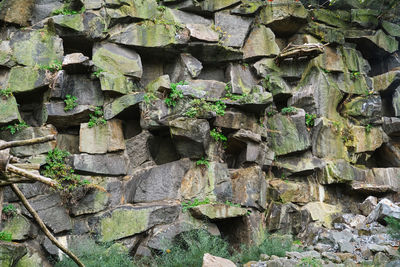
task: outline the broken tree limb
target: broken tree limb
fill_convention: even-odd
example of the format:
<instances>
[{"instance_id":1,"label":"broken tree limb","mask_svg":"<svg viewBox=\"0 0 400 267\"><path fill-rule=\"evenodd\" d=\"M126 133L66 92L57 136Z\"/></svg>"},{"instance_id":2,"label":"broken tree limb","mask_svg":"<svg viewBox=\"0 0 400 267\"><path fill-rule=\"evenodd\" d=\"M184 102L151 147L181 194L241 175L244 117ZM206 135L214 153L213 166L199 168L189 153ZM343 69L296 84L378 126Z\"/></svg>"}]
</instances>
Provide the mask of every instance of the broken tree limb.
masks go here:
<instances>
[{"instance_id":1,"label":"broken tree limb","mask_svg":"<svg viewBox=\"0 0 400 267\"><path fill-rule=\"evenodd\" d=\"M26 177L30 179L38 181L50 186L53 188L57 188L59 184L58 182L49 178L36 174L30 172L23 169L17 167L11 164L8 164L6 168L6 171L8 171L12 173Z\"/></svg>"},{"instance_id":2,"label":"broken tree limb","mask_svg":"<svg viewBox=\"0 0 400 267\"><path fill-rule=\"evenodd\" d=\"M22 192L18 187L17 185L13 184L12 183L11 187L13 191L18 197L20 199L24 206L30 213L38 224L41 229L48 238L60 249L66 254L80 267L85 267L85 265L80 261L78 257L74 255L71 251L64 247L51 233L47 228L46 226L37 213L29 203L25 196L24 196Z\"/></svg>"},{"instance_id":3,"label":"broken tree limb","mask_svg":"<svg viewBox=\"0 0 400 267\"><path fill-rule=\"evenodd\" d=\"M29 145L51 141L56 139L56 135L49 135L47 136L25 140L21 140L6 142L2 142L4 143L0 144L0 150L13 147Z\"/></svg>"}]
</instances>

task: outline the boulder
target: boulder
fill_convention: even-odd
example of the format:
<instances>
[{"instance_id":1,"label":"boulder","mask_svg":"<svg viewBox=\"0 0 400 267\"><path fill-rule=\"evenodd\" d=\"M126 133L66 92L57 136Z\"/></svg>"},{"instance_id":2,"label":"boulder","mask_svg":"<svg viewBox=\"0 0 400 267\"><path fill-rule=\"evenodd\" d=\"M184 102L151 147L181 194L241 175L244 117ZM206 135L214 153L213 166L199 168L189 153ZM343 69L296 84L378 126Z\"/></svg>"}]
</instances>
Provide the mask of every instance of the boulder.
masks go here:
<instances>
[{"instance_id":1,"label":"boulder","mask_svg":"<svg viewBox=\"0 0 400 267\"><path fill-rule=\"evenodd\" d=\"M160 76L156 79L150 82L146 85L146 91L149 92L154 93L158 92L162 93L170 90L170 85L171 83L169 75L164 75Z\"/></svg>"},{"instance_id":2,"label":"boulder","mask_svg":"<svg viewBox=\"0 0 400 267\"><path fill-rule=\"evenodd\" d=\"M27 249L25 245L11 242L8 242L0 241L0 261L2 265L2 266L7 267L12 266L16 266L17 264L23 256L27 253Z\"/></svg>"},{"instance_id":3,"label":"boulder","mask_svg":"<svg viewBox=\"0 0 400 267\"><path fill-rule=\"evenodd\" d=\"M379 23L378 17L380 14L379 10L367 9L351 9L351 20L353 24L356 24L369 29L376 29Z\"/></svg>"},{"instance_id":4,"label":"boulder","mask_svg":"<svg viewBox=\"0 0 400 267\"><path fill-rule=\"evenodd\" d=\"M33 30L17 31L10 36L10 45L13 50L13 57L15 58L16 62L22 65L33 67L37 65L42 66L48 66L55 62L62 62L63 52L63 42L61 38L57 36L52 32L45 29L40 30ZM28 80L32 80L31 76Z\"/></svg>"},{"instance_id":5,"label":"boulder","mask_svg":"<svg viewBox=\"0 0 400 267\"><path fill-rule=\"evenodd\" d=\"M11 124L18 122L21 118L18 108L18 105L14 96L10 95L12 96L1 96L0 99L0 125L4 125Z\"/></svg>"},{"instance_id":6,"label":"boulder","mask_svg":"<svg viewBox=\"0 0 400 267\"><path fill-rule=\"evenodd\" d=\"M241 1L239 0L206 0L202 2L198 4L200 4L201 10L206 11L213 12L221 10L235 5Z\"/></svg>"},{"instance_id":7,"label":"boulder","mask_svg":"<svg viewBox=\"0 0 400 267\"><path fill-rule=\"evenodd\" d=\"M13 67L10 71L8 82L5 88L9 88L12 92L16 94L25 93L30 93L36 90L42 89L50 84L50 80L45 70L41 69L37 69L32 67L23 67L17 66L19 67Z\"/></svg>"},{"instance_id":8,"label":"boulder","mask_svg":"<svg viewBox=\"0 0 400 267\"><path fill-rule=\"evenodd\" d=\"M207 42L218 42L219 38L219 33L213 30L210 26L202 24L185 24L186 27L189 31L189 36L195 40Z\"/></svg>"},{"instance_id":9,"label":"boulder","mask_svg":"<svg viewBox=\"0 0 400 267\"><path fill-rule=\"evenodd\" d=\"M251 31L249 36L242 49L243 53L243 59L252 59L262 57L274 57L278 55L280 51L279 47L275 41L275 34L271 29L262 25L257 27L256 27Z\"/></svg>"},{"instance_id":10,"label":"boulder","mask_svg":"<svg viewBox=\"0 0 400 267\"><path fill-rule=\"evenodd\" d=\"M126 140L125 141L126 150L130 161L130 168L135 168L147 162L154 162L150 152L151 145L151 141L153 138L152 134L146 130L144 130L139 134L133 137Z\"/></svg>"},{"instance_id":11,"label":"boulder","mask_svg":"<svg viewBox=\"0 0 400 267\"><path fill-rule=\"evenodd\" d=\"M280 36L289 36L298 31L301 26L305 24L308 14L307 10L304 7L301 2L292 2L288 3L283 0L279 0L264 6L260 13L260 19L261 23L269 27L272 31Z\"/></svg>"},{"instance_id":12,"label":"boulder","mask_svg":"<svg viewBox=\"0 0 400 267\"><path fill-rule=\"evenodd\" d=\"M359 204L359 208L361 212L364 216L367 216L374 210L378 203L378 199L377 198L373 196L368 196L363 202Z\"/></svg>"},{"instance_id":13,"label":"boulder","mask_svg":"<svg viewBox=\"0 0 400 267\"><path fill-rule=\"evenodd\" d=\"M143 73L141 60L140 55L131 49L115 44L103 42L96 44L93 48L93 62L95 66L104 71L112 73L116 73L125 75L130 77L137 78L141 78Z\"/></svg>"},{"instance_id":14,"label":"boulder","mask_svg":"<svg viewBox=\"0 0 400 267\"><path fill-rule=\"evenodd\" d=\"M178 217L180 206L175 204L170 204L167 203L163 204L155 204L139 205L135 206L131 205L126 205L115 208L96 215L89 219L89 226L97 233L99 242L108 242L135 235L143 232L156 225L163 223L171 223Z\"/></svg>"},{"instance_id":15,"label":"boulder","mask_svg":"<svg viewBox=\"0 0 400 267\"><path fill-rule=\"evenodd\" d=\"M295 109L296 114L292 115L287 115L277 114L273 116L268 118L266 125L269 130L268 135L268 139L269 145L274 152L278 156L296 152L304 151L311 147L311 142L310 137L305 124L305 114L304 110L299 109Z\"/></svg>"},{"instance_id":16,"label":"boulder","mask_svg":"<svg viewBox=\"0 0 400 267\"><path fill-rule=\"evenodd\" d=\"M305 205L302 209L302 210L306 210L310 213L312 221L316 221L320 223L324 226L326 227L330 227L332 222L332 215L336 214L341 212L341 208L339 206L327 204L322 202L309 202L309 203Z\"/></svg>"},{"instance_id":17,"label":"boulder","mask_svg":"<svg viewBox=\"0 0 400 267\"><path fill-rule=\"evenodd\" d=\"M193 42L188 45L187 51L194 56L204 64L211 64L228 62L232 61L243 60L243 51L229 47L224 46L221 44L215 43L211 43Z\"/></svg>"},{"instance_id":18,"label":"boulder","mask_svg":"<svg viewBox=\"0 0 400 267\"><path fill-rule=\"evenodd\" d=\"M286 156L277 158L274 162L274 166L278 168L285 177L294 174L310 172L313 173L313 171L321 169L325 167L325 162L318 158L313 156L311 152L307 152L301 155L291 156Z\"/></svg>"},{"instance_id":19,"label":"boulder","mask_svg":"<svg viewBox=\"0 0 400 267\"><path fill-rule=\"evenodd\" d=\"M231 174L233 195L232 202L237 203L243 206L256 208L257 209L264 210L266 207L266 197L267 183L265 179L265 175L259 166L254 166L243 169L232 170L230 174Z\"/></svg>"},{"instance_id":20,"label":"boulder","mask_svg":"<svg viewBox=\"0 0 400 267\"><path fill-rule=\"evenodd\" d=\"M183 158L189 157L190 158L201 158L205 153L208 147L210 139L210 126L208 121L200 119L186 118L179 118L169 122L170 127L170 131L174 144L179 155Z\"/></svg>"},{"instance_id":21,"label":"boulder","mask_svg":"<svg viewBox=\"0 0 400 267\"><path fill-rule=\"evenodd\" d=\"M132 81L132 80L121 74L103 72L99 74L101 89L104 92L108 92L120 94L128 94L135 90L135 86Z\"/></svg>"},{"instance_id":22,"label":"boulder","mask_svg":"<svg viewBox=\"0 0 400 267\"><path fill-rule=\"evenodd\" d=\"M230 64L227 69L226 74L226 76L229 80L230 85L231 89L231 93L236 94L250 94L257 83L257 81L253 74L251 72L249 67L243 66L239 64Z\"/></svg>"},{"instance_id":23,"label":"boulder","mask_svg":"<svg viewBox=\"0 0 400 267\"><path fill-rule=\"evenodd\" d=\"M259 132L259 125L257 124L257 120L254 114L240 112L234 109L230 109L225 111L225 115L216 117L216 119L214 123L214 127L215 126L228 129L234 129L238 130L243 129L249 130L255 132Z\"/></svg>"},{"instance_id":24,"label":"boulder","mask_svg":"<svg viewBox=\"0 0 400 267\"><path fill-rule=\"evenodd\" d=\"M313 185L309 182L295 181L284 180L275 178L277 179L268 179L267 196L268 201L271 200L278 202L286 203L291 202L297 204L306 204L306 203L319 200L320 194L317 187Z\"/></svg>"},{"instance_id":25,"label":"boulder","mask_svg":"<svg viewBox=\"0 0 400 267\"><path fill-rule=\"evenodd\" d=\"M130 180L126 184L125 198L126 202L131 203L151 202L155 201L180 199L179 189L181 186L183 178L190 167L190 161L186 160L181 160L149 168L134 174Z\"/></svg>"},{"instance_id":26,"label":"boulder","mask_svg":"<svg viewBox=\"0 0 400 267\"><path fill-rule=\"evenodd\" d=\"M65 105L64 101L45 103L46 122L53 125L57 127L64 128L71 126L78 126L82 123L89 121L89 114L92 114L94 110L93 106L89 105L79 105L73 109L68 111L64 111Z\"/></svg>"},{"instance_id":27,"label":"boulder","mask_svg":"<svg viewBox=\"0 0 400 267\"><path fill-rule=\"evenodd\" d=\"M355 126L351 128L351 134L353 138L351 142L350 146L354 148L354 152L357 153L365 152L370 151L374 151L382 145L385 140L384 132L379 128L372 127L372 128L368 130L364 127L359 126Z\"/></svg>"},{"instance_id":28,"label":"boulder","mask_svg":"<svg viewBox=\"0 0 400 267\"><path fill-rule=\"evenodd\" d=\"M179 57L175 60L173 64L169 65L168 65L166 70L172 82L186 81L189 80L196 78L200 75L201 71L203 68L203 66L201 62L190 54L188 53L181 53Z\"/></svg>"},{"instance_id":29,"label":"boulder","mask_svg":"<svg viewBox=\"0 0 400 267\"><path fill-rule=\"evenodd\" d=\"M384 198L376 205L372 212L368 215L366 223L371 223L377 221L382 222L384 218L388 217L392 217L398 219L400 219L400 207L396 205L389 200L385 198Z\"/></svg>"},{"instance_id":30,"label":"boulder","mask_svg":"<svg viewBox=\"0 0 400 267\"><path fill-rule=\"evenodd\" d=\"M214 256L208 253L205 253L203 257L203 262L202 267L235 267L236 265L231 261L227 259L222 258L217 256Z\"/></svg>"},{"instance_id":31,"label":"boulder","mask_svg":"<svg viewBox=\"0 0 400 267\"><path fill-rule=\"evenodd\" d=\"M20 1L16 0L6 0L1 3L0 8L0 20L6 22L6 23L17 24L21 26L29 26L30 17L32 13L32 11L34 4L34 0L24 0Z\"/></svg>"},{"instance_id":32,"label":"boulder","mask_svg":"<svg viewBox=\"0 0 400 267\"><path fill-rule=\"evenodd\" d=\"M0 43L0 66L10 67L8 68L15 67L16 63L13 57L13 53L12 49L10 45L10 41L5 40Z\"/></svg>"},{"instance_id":33,"label":"boulder","mask_svg":"<svg viewBox=\"0 0 400 267\"><path fill-rule=\"evenodd\" d=\"M400 85L400 71L396 70L394 71L390 71L383 74L372 77L373 81L374 89L375 91L384 93L390 91L394 90L396 88Z\"/></svg>"},{"instance_id":34,"label":"boulder","mask_svg":"<svg viewBox=\"0 0 400 267\"><path fill-rule=\"evenodd\" d=\"M222 82L218 81L210 80L205 80L198 79L194 80L189 80L188 85L192 88L196 90L205 92L204 98L211 101L213 100L222 98L226 91L225 90L226 84Z\"/></svg>"},{"instance_id":35,"label":"boulder","mask_svg":"<svg viewBox=\"0 0 400 267\"><path fill-rule=\"evenodd\" d=\"M392 23L388 21L382 21L382 28L383 28L385 32L394 37L400 37L400 26L394 23Z\"/></svg>"},{"instance_id":36,"label":"boulder","mask_svg":"<svg viewBox=\"0 0 400 267\"><path fill-rule=\"evenodd\" d=\"M67 54L64 58L62 63L62 67L67 73L72 74L77 74L85 72L88 72L91 65L89 58L81 53L73 53L71 54Z\"/></svg>"},{"instance_id":37,"label":"boulder","mask_svg":"<svg viewBox=\"0 0 400 267\"><path fill-rule=\"evenodd\" d=\"M12 234L12 240L17 241L22 241L27 239L30 237L32 237L35 232L36 229L34 227L27 218L22 215L18 214L16 214L2 222L2 231Z\"/></svg>"},{"instance_id":38,"label":"boulder","mask_svg":"<svg viewBox=\"0 0 400 267\"><path fill-rule=\"evenodd\" d=\"M107 208L111 201L111 193L115 192L109 192L105 189L107 189L107 182L103 181L99 183L90 179L92 184L94 184L100 188L95 188L93 188L88 192L74 205L70 208L70 213L74 216L78 216L86 214L93 214L101 211ZM105 187L103 189L100 187Z\"/></svg>"},{"instance_id":39,"label":"boulder","mask_svg":"<svg viewBox=\"0 0 400 267\"><path fill-rule=\"evenodd\" d=\"M105 37L104 30L106 26L104 19L96 13L88 11L80 14L65 15L61 15L53 16L52 19L56 28L58 35L62 37L73 38L84 38L91 41L96 40L100 40Z\"/></svg>"},{"instance_id":40,"label":"boulder","mask_svg":"<svg viewBox=\"0 0 400 267\"><path fill-rule=\"evenodd\" d=\"M201 219L211 220L211 221L215 220L219 220L237 217L245 216L247 213L247 209L239 207L227 205L225 204L202 204L204 205L199 205L191 208L189 209L191 214L196 218Z\"/></svg>"},{"instance_id":41,"label":"boulder","mask_svg":"<svg viewBox=\"0 0 400 267\"><path fill-rule=\"evenodd\" d=\"M85 154L74 154L71 159L71 164L74 169L78 172L103 175L118 176L122 176L127 174L128 165L128 161L127 156L121 153L105 154L97 154L95 155Z\"/></svg>"},{"instance_id":42,"label":"boulder","mask_svg":"<svg viewBox=\"0 0 400 267\"><path fill-rule=\"evenodd\" d=\"M365 175L366 171L353 167L350 163L343 159L338 159L336 160L332 160L327 162L326 166L319 172L317 178L320 184L326 185L328 184L349 183L355 180L362 179Z\"/></svg>"},{"instance_id":43,"label":"boulder","mask_svg":"<svg viewBox=\"0 0 400 267\"><path fill-rule=\"evenodd\" d=\"M314 19L312 20L319 22L321 22L330 26L336 27L339 28L346 28L350 26L351 16L349 11L345 10L336 10L334 11L322 8L320 8L312 10L311 14Z\"/></svg>"},{"instance_id":44,"label":"boulder","mask_svg":"<svg viewBox=\"0 0 400 267\"><path fill-rule=\"evenodd\" d=\"M343 29L340 29L316 22L309 22L305 28L305 32L310 34L314 36L320 40L324 40L324 42L340 44L343 45L345 42L345 35L343 31Z\"/></svg>"},{"instance_id":45,"label":"boulder","mask_svg":"<svg viewBox=\"0 0 400 267\"><path fill-rule=\"evenodd\" d=\"M209 162L209 166L192 166L182 179L180 190L181 197L186 200L199 199L208 199L211 201L224 202L232 200L232 181L231 181L227 165L223 163L213 162Z\"/></svg>"},{"instance_id":46,"label":"boulder","mask_svg":"<svg viewBox=\"0 0 400 267\"><path fill-rule=\"evenodd\" d=\"M263 5L263 3L259 2L254 2L251 0L241 0L242 3L236 7L232 9L231 8L231 13L237 15L245 16L249 15L253 15L258 12L258 11Z\"/></svg>"},{"instance_id":47,"label":"boulder","mask_svg":"<svg viewBox=\"0 0 400 267\"><path fill-rule=\"evenodd\" d=\"M152 19L158 15L157 2L154 0L150 0L145 2L138 0L134 0L130 1L111 1L106 7L104 11L105 15L107 15L110 19L112 24L128 19Z\"/></svg>"},{"instance_id":48,"label":"boulder","mask_svg":"<svg viewBox=\"0 0 400 267\"><path fill-rule=\"evenodd\" d=\"M106 122L106 124L95 125L94 127L89 127L87 123L81 124L80 128L79 151L84 153L97 154L104 154L108 152L114 152L118 151L125 150L125 144L122 126L122 121L114 119Z\"/></svg>"},{"instance_id":49,"label":"boulder","mask_svg":"<svg viewBox=\"0 0 400 267\"><path fill-rule=\"evenodd\" d=\"M167 8L164 12L164 18L178 24L191 24L189 23L196 24L201 24L210 26L213 23L211 19L208 19L198 15L191 13L185 12L181 10L177 9L176 9L172 8Z\"/></svg>"},{"instance_id":50,"label":"boulder","mask_svg":"<svg viewBox=\"0 0 400 267\"><path fill-rule=\"evenodd\" d=\"M369 124L374 122L378 122L381 118L382 114L382 98L378 95L371 95L369 96L358 96L345 103L343 107L342 113L346 116L350 116L364 124Z\"/></svg>"},{"instance_id":51,"label":"boulder","mask_svg":"<svg viewBox=\"0 0 400 267\"><path fill-rule=\"evenodd\" d=\"M139 92L141 93L131 93L120 97L115 99L111 102L110 103L105 105L104 108L104 117L107 121L115 117L124 112L128 112L133 109L138 109L139 105L144 99L145 93Z\"/></svg>"},{"instance_id":52,"label":"boulder","mask_svg":"<svg viewBox=\"0 0 400 267\"><path fill-rule=\"evenodd\" d=\"M357 50L351 46L343 46L341 49L341 53L344 58L344 60L345 64L349 71L354 72L359 72L362 74L367 74L371 71L371 67L368 61L362 56L361 52Z\"/></svg>"},{"instance_id":53,"label":"boulder","mask_svg":"<svg viewBox=\"0 0 400 267\"><path fill-rule=\"evenodd\" d=\"M383 123L382 127L386 134L390 136L399 136L400 134L400 118L392 117L383 117Z\"/></svg>"},{"instance_id":54,"label":"boulder","mask_svg":"<svg viewBox=\"0 0 400 267\"><path fill-rule=\"evenodd\" d=\"M222 43L227 46L239 48L243 46L245 39L249 31L252 20L251 18L242 17L233 15L231 15L227 12L216 12L215 15L215 24L216 28L223 32Z\"/></svg>"}]
</instances>

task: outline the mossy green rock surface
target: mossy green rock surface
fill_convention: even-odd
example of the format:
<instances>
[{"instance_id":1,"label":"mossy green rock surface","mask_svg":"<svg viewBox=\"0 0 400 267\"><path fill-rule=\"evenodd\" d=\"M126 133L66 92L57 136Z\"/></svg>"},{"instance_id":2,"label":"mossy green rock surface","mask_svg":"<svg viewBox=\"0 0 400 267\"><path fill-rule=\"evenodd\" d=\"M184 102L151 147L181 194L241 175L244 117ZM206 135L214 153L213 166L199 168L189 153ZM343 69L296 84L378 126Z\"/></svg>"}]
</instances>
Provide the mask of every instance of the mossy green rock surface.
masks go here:
<instances>
[{"instance_id":1,"label":"mossy green rock surface","mask_svg":"<svg viewBox=\"0 0 400 267\"><path fill-rule=\"evenodd\" d=\"M27 249L24 245L8 242L0 241L0 267L11 267L15 266L20 259L27 253Z\"/></svg>"},{"instance_id":2,"label":"mossy green rock surface","mask_svg":"<svg viewBox=\"0 0 400 267\"><path fill-rule=\"evenodd\" d=\"M12 234L12 239L15 240L23 240L28 239L31 226L31 224L28 219L21 215L15 215L11 218L10 218L4 222L3 223L3 231L7 232Z\"/></svg>"},{"instance_id":3,"label":"mossy green rock surface","mask_svg":"<svg viewBox=\"0 0 400 267\"><path fill-rule=\"evenodd\" d=\"M104 117L107 121L108 120L116 116L129 108L132 108L142 102L144 99L145 94L143 93L131 93L118 98L104 107Z\"/></svg>"},{"instance_id":4,"label":"mossy green rock surface","mask_svg":"<svg viewBox=\"0 0 400 267\"><path fill-rule=\"evenodd\" d=\"M27 93L46 86L49 85L50 81L47 75L45 70L40 69L32 67L13 67L10 72L7 86L12 92L17 94L20 93Z\"/></svg>"},{"instance_id":5,"label":"mossy green rock surface","mask_svg":"<svg viewBox=\"0 0 400 267\"><path fill-rule=\"evenodd\" d=\"M4 96L0 96L0 125L10 124L18 121L21 117L18 109L18 105L14 96L10 96L6 97Z\"/></svg>"},{"instance_id":6,"label":"mossy green rock surface","mask_svg":"<svg viewBox=\"0 0 400 267\"><path fill-rule=\"evenodd\" d=\"M128 79L128 78L121 74L120 74L104 72L100 74L100 78L101 90L107 92L115 92L121 94L127 94L133 91L134 87L132 81Z\"/></svg>"}]
</instances>

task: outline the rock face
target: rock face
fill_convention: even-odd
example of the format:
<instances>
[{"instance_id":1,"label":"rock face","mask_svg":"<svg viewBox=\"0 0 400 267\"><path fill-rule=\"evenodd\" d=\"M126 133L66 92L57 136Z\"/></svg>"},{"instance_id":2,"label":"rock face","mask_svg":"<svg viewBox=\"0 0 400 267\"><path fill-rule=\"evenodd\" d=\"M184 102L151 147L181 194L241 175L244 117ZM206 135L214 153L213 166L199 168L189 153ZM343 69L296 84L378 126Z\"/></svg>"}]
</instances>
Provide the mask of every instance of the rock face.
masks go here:
<instances>
[{"instance_id":1,"label":"rock face","mask_svg":"<svg viewBox=\"0 0 400 267\"><path fill-rule=\"evenodd\" d=\"M304 258L321 259L321 265L341 264L351 266L394 260L395 241L385 233L386 217L400 218L398 203L400 199L400 19L400 6L388 1L247 0L0 0L0 140L12 141L56 135L55 141L10 148L12 164L43 175L47 167L58 173L60 165L49 163L49 159L58 155L56 148L68 151L65 161L83 181L88 180L92 185L77 188L70 186L71 176L67 175L62 182L68 189L52 191L37 182L20 184L21 189L51 231L68 246L88 236L97 238L98 242L116 242L127 249L132 256L146 256L167 253L164 244L193 229L205 229L230 241L232 249L253 241L263 232L290 234L313 250L302 252L290 252L282 257L262 255L263 262L239 263L248 266L287 266L306 265ZM43 237L7 183L17 177L6 172L0 176L4 188L0 201L16 206L15 216L3 215L0 230L12 233L12 240L23 245L0 243L0 262L10 266L50 266L44 255L58 258L61 252ZM230 262L205 254L204 266L230 266Z\"/></svg>"}]
</instances>

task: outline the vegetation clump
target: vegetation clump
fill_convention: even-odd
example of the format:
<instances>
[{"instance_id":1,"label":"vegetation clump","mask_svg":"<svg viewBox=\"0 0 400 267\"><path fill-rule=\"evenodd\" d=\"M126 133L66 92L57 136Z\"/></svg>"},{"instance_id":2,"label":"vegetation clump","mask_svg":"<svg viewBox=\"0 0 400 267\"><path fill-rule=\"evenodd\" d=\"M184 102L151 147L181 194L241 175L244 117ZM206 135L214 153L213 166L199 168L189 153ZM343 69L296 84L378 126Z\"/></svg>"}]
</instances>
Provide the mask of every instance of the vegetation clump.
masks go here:
<instances>
[{"instance_id":1,"label":"vegetation clump","mask_svg":"<svg viewBox=\"0 0 400 267\"><path fill-rule=\"evenodd\" d=\"M181 204L182 208L182 211L185 212L189 209L200 205L209 204L211 203L209 199L207 198L203 200L202 201L198 199L195 199L191 201L184 202Z\"/></svg>"},{"instance_id":2,"label":"vegetation clump","mask_svg":"<svg viewBox=\"0 0 400 267\"><path fill-rule=\"evenodd\" d=\"M77 99L77 97L69 95L68 93L66 96L66 99L64 101L65 105L64 110L65 111L73 110L78 104L76 103Z\"/></svg>"},{"instance_id":3,"label":"vegetation clump","mask_svg":"<svg viewBox=\"0 0 400 267\"><path fill-rule=\"evenodd\" d=\"M397 239L395 240L400 240L400 220L397 219L393 217L386 217L385 220L387 222L388 228L388 232L392 238Z\"/></svg>"},{"instance_id":4,"label":"vegetation clump","mask_svg":"<svg viewBox=\"0 0 400 267\"><path fill-rule=\"evenodd\" d=\"M297 109L294 107L290 107L292 106L288 107L282 108L281 113L283 115L292 115L297 113Z\"/></svg>"},{"instance_id":5,"label":"vegetation clump","mask_svg":"<svg viewBox=\"0 0 400 267\"><path fill-rule=\"evenodd\" d=\"M91 128L97 125L104 125L107 123L105 119L104 118L104 113L101 107L96 107L93 114L90 114L90 119L88 123L88 127Z\"/></svg>"},{"instance_id":6,"label":"vegetation clump","mask_svg":"<svg viewBox=\"0 0 400 267\"><path fill-rule=\"evenodd\" d=\"M12 240L12 234L8 232L4 231L0 231L0 241L11 242Z\"/></svg>"},{"instance_id":7,"label":"vegetation clump","mask_svg":"<svg viewBox=\"0 0 400 267\"><path fill-rule=\"evenodd\" d=\"M166 103L168 107L175 107L179 99L183 98L183 94L182 90L177 89L177 86L182 85L186 85L187 83L183 81L181 81L177 83L171 83L170 88L171 86L171 91L168 96L169 97L165 98L165 103Z\"/></svg>"},{"instance_id":8,"label":"vegetation clump","mask_svg":"<svg viewBox=\"0 0 400 267\"><path fill-rule=\"evenodd\" d=\"M28 127L28 126L24 121L20 121L22 122L16 123L13 125L8 125L1 128L3 131L9 130L12 135L13 135L18 132Z\"/></svg>"},{"instance_id":9,"label":"vegetation clump","mask_svg":"<svg viewBox=\"0 0 400 267\"><path fill-rule=\"evenodd\" d=\"M204 166L208 168L209 168L210 164L208 159L205 159L203 156L202 158L196 161L196 166Z\"/></svg>"},{"instance_id":10,"label":"vegetation clump","mask_svg":"<svg viewBox=\"0 0 400 267\"><path fill-rule=\"evenodd\" d=\"M190 102L191 106L185 114L187 116L193 118L205 113L210 112L214 112L219 116L224 116L225 114L226 105L221 101L217 101L214 103L210 103L208 102L204 99L195 99Z\"/></svg>"},{"instance_id":11,"label":"vegetation clump","mask_svg":"<svg viewBox=\"0 0 400 267\"><path fill-rule=\"evenodd\" d=\"M306 126L310 128L314 126L315 122L316 117L317 118L316 114L312 114L306 113L305 116L305 120Z\"/></svg>"},{"instance_id":12,"label":"vegetation clump","mask_svg":"<svg viewBox=\"0 0 400 267\"><path fill-rule=\"evenodd\" d=\"M11 217L15 216L17 214L17 210L14 205L10 204L8 204L4 206L3 205L2 214L8 218Z\"/></svg>"},{"instance_id":13,"label":"vegetation clump","mask_svg":"<svg viewBox=\"0 0 400 267\"><path fill-rule=\"evenodd\" d=\"M8 98L9 97L13 95L11 89L9 88L5 88L7 89L1 89L0 92L0 97Z\"/></svg>"},{"instance_id":14,"label":"vegetation clump","mask_svg":"<svg viewBox=\"0 0 400 267\"><path fill-rule=\"evenodd\" d=\"M54 60L48 65L41 65L40 64L39 69L46 70L51 71L49 72L54 72L62 70L62 62L58 60Z\"/></svg>"},{"instance_id":15,"label":"vegetation clump","mask_svg":"<svg viewBox=\"0 0 400 267\"><path fill-rule=\"evenodd\" d=\"M210 132L211 137L217 142L221 142L223 143L227 141L227 137L218 129L212 129Z\"/></svg>"},{"instance_id":16,"label":"vegetation clump","mask_svg":"<svg viewBox=\"0 0 400 267\"><path fill-rule=\"evenodd\" d=\"M51 11L53 16L58 15L73 15L80 14L85 12L85 7L82 7L79 11L73 10L67 5L64 5L62 8Z\"/></svg>"}]
</instances>

